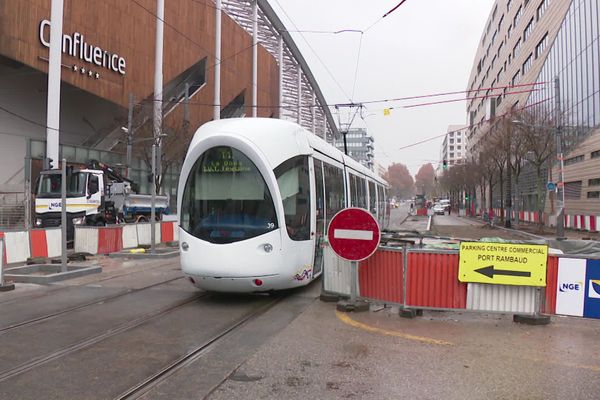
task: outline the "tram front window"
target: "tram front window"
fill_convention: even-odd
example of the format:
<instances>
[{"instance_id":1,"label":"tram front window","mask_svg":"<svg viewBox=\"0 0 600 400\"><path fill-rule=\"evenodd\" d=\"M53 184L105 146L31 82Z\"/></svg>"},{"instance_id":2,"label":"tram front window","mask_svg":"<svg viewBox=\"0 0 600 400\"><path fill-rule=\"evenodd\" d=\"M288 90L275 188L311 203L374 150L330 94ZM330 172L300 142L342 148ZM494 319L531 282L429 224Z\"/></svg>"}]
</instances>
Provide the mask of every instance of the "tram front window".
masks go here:
<instances>
[{"instance_id":1,"label":"tram front window","mask_svg":"<svg viewBox=\"0 0 600 400\"><path fill-rule=\"evenodd\" d=\"M184 189L181 213L181 226L185 231L198 238L216 244L232 243L258 236L278 228L274 204L268 188L261 174L252 161L235 148L222 146L209 149L198 159L192 168Z\"/></svg>"}]
</instances>

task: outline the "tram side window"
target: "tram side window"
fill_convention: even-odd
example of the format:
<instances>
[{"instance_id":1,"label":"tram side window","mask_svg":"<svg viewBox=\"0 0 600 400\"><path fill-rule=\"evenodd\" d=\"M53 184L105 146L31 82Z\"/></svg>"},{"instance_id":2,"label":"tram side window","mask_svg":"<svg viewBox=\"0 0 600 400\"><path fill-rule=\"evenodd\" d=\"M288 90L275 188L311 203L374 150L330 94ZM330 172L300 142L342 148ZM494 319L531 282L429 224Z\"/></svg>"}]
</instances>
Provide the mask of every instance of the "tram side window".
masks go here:
<instances>
[{"instance_id":1,"label":"tram side window","mask_svg":"<svg viewBox=\"0 0 600 400\"><path fill-rule=\"evenodd\" d=\"M365 209L367 208L367 199L366 184L366 180L350 173L350 185L351 199L351 203L353 207L357 207Z\"/></svg>"},{"instance_id":2,"label":"tram side window","mask_svg":"<svg viewBox=\"0 0 600 400\"><path fill-rule=\"evenodd\" d=\"M310 192L308 158L307 156L299 156L286 161L281 164L274 170L282 198L287 231L291 239L298 241L310 239Z\"/></svg>"},{"instance_id":3,"label":"tram side window","mask_svg":"<svg viewBox=\"0 0 600 400\"><path fill-rule=\"evenodd\" d=\"M373 215L377 215L377 202L375 184L375 183L370 181L368 182L369 194L369 210Z\"/></svg>"},{"instance_id":4,"label":"tram side window","mask_svg":"<svg viewBox=\"0 0 600 400\"><path fill-rule=\"evenodd\" d=\"M379 221L380 225L384 225L385 215L385 206L384 189L382 186L378 185L377 187L378 205Z\"/></svg>"},{"instance_id":5,"label":"tram side window","mask_svg":"<svg viewBox=\"0 0 600 400\"><path fill-rule=\"evenodd\" d=\"M328 227L331 220L336 213L344 208L345 208L345 196L344 185L343 170L333 166L325 164L324 167L325 185L326 207L326 226Z\"/></svg>"},{"instance_id":6,"label":"tram side window","mask_svg":"<svg viewBox=\"0 0 600 400\"><path fill-rule=\"evenodd\" d=\"M352 207L358 207L359 202L358 185L358 177L352 174L349 174L350 180L349 178L350 186L350 202Z\"/></svg>"},{"instance_id":7,"label":"tram side window","mask_svg":"<svg viewBox=\"0 0 600 400\"><path fill-rule=\"evenodd\" d=\"M368 198L367 187L367 183L366 179L362 178L358 178L359 186L359 207L363 208L364 209L368 209Z\"/></svg>"}]
</instances>

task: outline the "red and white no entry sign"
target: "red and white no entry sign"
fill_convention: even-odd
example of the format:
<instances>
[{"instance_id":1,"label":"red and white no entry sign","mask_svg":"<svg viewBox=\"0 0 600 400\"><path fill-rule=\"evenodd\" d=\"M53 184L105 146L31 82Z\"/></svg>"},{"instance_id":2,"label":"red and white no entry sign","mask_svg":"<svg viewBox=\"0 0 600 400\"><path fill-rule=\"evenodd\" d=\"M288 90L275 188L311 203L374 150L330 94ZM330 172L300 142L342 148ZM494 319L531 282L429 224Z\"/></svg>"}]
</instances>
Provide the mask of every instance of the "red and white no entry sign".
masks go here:
<instances>
[{"instance_id":1,"label":"red and white no entry sign","mask_svg":"<svg viewBox=\"0 0 600 400\"><path fill-rule=\"evenodd\" d=\"M328 229L328 240L334 252L340 257L350 261L361 261L371 256L376 250L380 241L380 233L379 226L375 218L366 210L359 208L349 208L339 211L333 218Z\"/></svg>"}]
</instances>

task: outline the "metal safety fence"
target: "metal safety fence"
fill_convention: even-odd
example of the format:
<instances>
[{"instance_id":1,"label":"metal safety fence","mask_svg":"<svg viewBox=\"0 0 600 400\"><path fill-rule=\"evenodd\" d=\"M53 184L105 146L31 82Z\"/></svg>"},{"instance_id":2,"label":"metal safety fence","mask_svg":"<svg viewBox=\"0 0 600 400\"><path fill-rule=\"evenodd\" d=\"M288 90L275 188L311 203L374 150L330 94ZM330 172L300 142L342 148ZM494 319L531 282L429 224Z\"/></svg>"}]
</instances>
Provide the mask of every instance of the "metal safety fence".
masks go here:
<instances>
[{"instance_id":1,"label":"metal safety fence","mask_svg":"<svg viewBox=\"0 0 600 400\"><path fill-rule=\"evenodd\" d=\"M588 256L548 255L545 268L546 286L526 286L464 282L458 280L460 256L459 250L438 250L380 247L371 257L359 263L358 274L358 297L369 302L396 305L406 309L424 309L448 311L462 311L496 313L509 313L526 315L551 314L594 318L600 318L600 260ZM340 259L326 245L323 290L328 293L349 297L352 278L348 262Z\"/></svg>"}]
</instances>

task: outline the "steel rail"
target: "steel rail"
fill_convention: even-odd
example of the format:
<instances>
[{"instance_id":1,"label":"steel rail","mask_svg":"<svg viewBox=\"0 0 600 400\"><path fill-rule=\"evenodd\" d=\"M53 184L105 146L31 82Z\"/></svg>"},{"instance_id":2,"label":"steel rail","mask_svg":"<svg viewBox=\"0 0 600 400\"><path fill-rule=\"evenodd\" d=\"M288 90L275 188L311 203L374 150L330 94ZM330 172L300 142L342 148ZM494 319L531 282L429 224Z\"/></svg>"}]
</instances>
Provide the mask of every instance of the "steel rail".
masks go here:
<instances>
[{"instance_id":1,"label":"steel rail","mask_svg":"<svg viewBox=\"0 0 600 400\"><path fill-rule=\"evenodd\" d=\"M0 335L4 334L9 331L29 325L48 320L88 307L99 304L132 294L133 294L162 285L170 283L177 280L183 279L186 277L181 276L179 277L173 278L150 285L135 289L129 289L123 292L108 296L69 308L42 316L34 318L7 326L0 328Z\"/></svg>"},{"instance_id":2,"label":"steel rail","mask_svg":"<svg viewBox=\"0 0 600 400\"><path fill-rule=\"evenodd\" d=\"M39 298L56 292L67 288L76 287L87 286L98 283L138 273L145 273L151 270L159 269L166 266L168 266L171 264L161 264L151 267L144 267L144 269L138 270L128 271L124 273L108 276L104 278L99 279L92 282L84 282L80 284L70 285L68 287L62 286L57 286L52 289L45 291L42 293L32 293L31 295L13 298L9 299L5 301L0 301L0 304L4 305ZM173 263L173 266L177 266L177 263Z\"/></svg>"},{"instance_id":3,"label":"steel rail","mask_svg":"<svg viewBox=\"0 0 600 400\"><path fill-rule=\"evenodd\" d=\"M210 351L223 340L250 321L262 315L278 303L284 296L274 299L247 315L243 316L221 332L215 335L194 349L168 365L159 371L115 398L115 400L136 399L143 396L181 369L193 363Z\"/></svg>"},{"instance_id":4,"label":"steel rail","mask_svg":"<svg viewBox=\"0 0 600 400\"><path fill-rule=\"evenodd\" d=\"M163 315L197 300L200 298L210 296L206 293L197 293L189 298L179 301L174 304L146 314L142 316L114 327L108 329L102 333L83 340L74 344L66 346L45 356L38 357L10 369L0 372L0 382L21 374L47 363L70 354L127 331L135 328L155 318Z\"/></svg>"}]
</instances>

